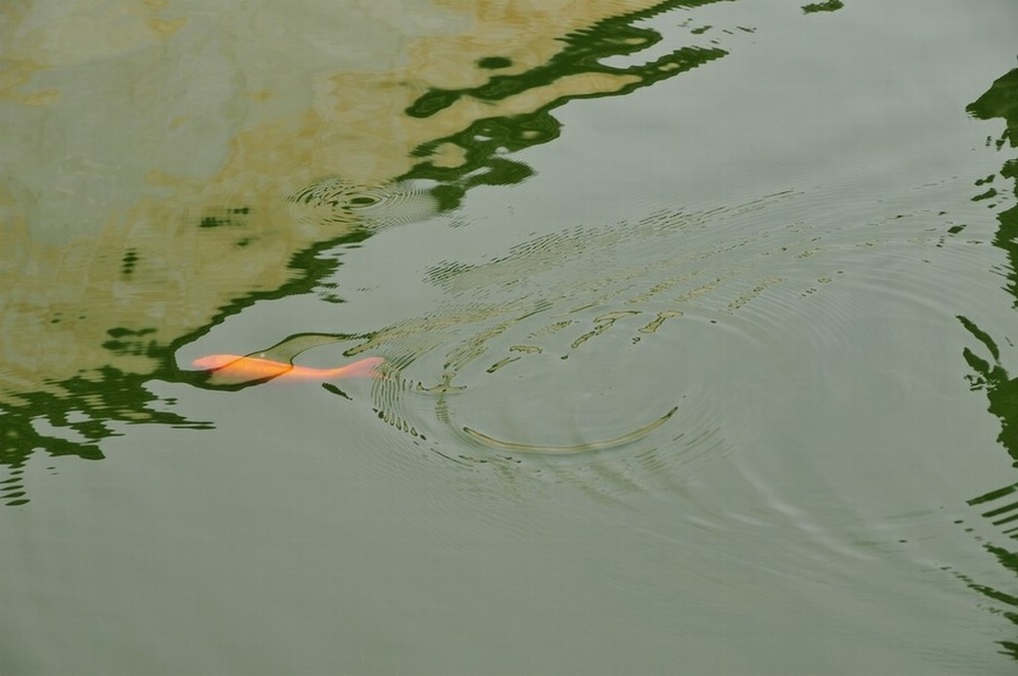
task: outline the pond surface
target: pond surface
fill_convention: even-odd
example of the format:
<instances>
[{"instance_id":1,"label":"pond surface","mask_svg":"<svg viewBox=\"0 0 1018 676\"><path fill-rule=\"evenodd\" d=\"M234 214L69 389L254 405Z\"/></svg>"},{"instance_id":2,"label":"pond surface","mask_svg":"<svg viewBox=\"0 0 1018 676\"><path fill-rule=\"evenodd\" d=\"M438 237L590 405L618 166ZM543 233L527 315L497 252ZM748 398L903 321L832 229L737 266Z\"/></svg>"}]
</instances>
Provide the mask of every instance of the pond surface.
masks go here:
<instances>
[{"instance_id":1,"label":"pond surface","mask_svg":"<svg viewBox=\"0 0 1018 676\"><path fill-rule=\"evenodd\" d=\"M31 1L0 3L0 570L0 673L9 674L674 674L1013 674L1018 653L1018 338L1018 73L1014 37L1018 6L1009 0L876 2L620 1L249 2Z\"/></svg>"}]
</instances>

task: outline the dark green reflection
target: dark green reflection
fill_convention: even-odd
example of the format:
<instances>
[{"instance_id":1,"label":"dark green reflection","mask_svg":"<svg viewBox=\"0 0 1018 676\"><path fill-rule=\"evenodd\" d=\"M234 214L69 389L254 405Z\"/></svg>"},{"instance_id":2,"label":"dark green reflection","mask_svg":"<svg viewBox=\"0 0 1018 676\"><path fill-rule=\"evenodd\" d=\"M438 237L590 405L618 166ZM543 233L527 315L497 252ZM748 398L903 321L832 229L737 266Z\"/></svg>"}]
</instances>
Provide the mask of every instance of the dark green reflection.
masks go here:
<instances>
[{"instance_id":1,"label":"dark green reflection","mask_svg":"<svg viewBox=\"0 0 1018 676\"><path fill-rule=\"evenodd\" d=\"M0 505L17 506L29 501L22 474L28 459L34 452L44 452L52 456L74 455L84 459L102 460L101 441L122 434L116 427L133 424L159 424L192 429L211 429L209 422L189 420L167 409L171 402L160 401L145 385L149 381L183 382L211 389L241 389L245 384L215 384L203 373L181 370L176 367L174 355L181 346L194 341L230 316L259 301L312 292L318 283L334 273L339 264L337 259L320 257L321 252L336 246L361 241L369 235L365 232L357 232L318 245L295 257L290 266L302 272L300 276L271 293L254 293L237 299L199 331L183 336L169 344L161 344L146 338L153 330L147 329L133 330L121 327L109 328L105 348L116 354L143 354L155 358L160 365L153 373L126 373L110 366L89 378L77 377L56 383L63 392L60 397L50 392L15 392L19 404L0 404Z\"/></svg>"},{"instance_id":2,"label":"dark green reflection","mask_svg":"<svg viewBox=\"0 0 1018 676\"><path fill-rule=\"evenodd\" d=\"M986 392L989 412L1000 420L1001 429L998 440L1012 459L1013 466L1018 470L1018 378L1012 378L1001 362L999 344L968 317L958 317L962 324L982 346L977 349L964 349L963 356L972 372L969 378L973 389ZM1014 69L994 82L988 91L967 107L969 114L980 119L1003 118L1006 123L1005 129L994 144L998 150L1018 147L1018 69ZM981 510L981 515L1010 539L1018 539L1018 482L1009 484L969 500L968 504ZM998 227L992 244L1005 251L1009 262L1007 290L1015 297L1014 307L1018 310L1018 205L997 213ZM982 584L964 575L959 575L969 587L1004 607L1002 614L1018 627L1018 596ZM1004 569L1018 577L1018 551L983 541L982 547L994 556ZM998 193L994 187L985 188L994 181L994 175L975 181L979 194L973 197L973 201L988 201L988 206L994 206ZM999 175L1000 181L1018 179L1018 158L1008 158L1004 163ZM1001 641L1002 652L1018 660L1018 641ZM1018 181L1011 186L1011 192L1018 197Z\"/></svg>"},{"instance_id":3,"label":"dark green reflection","mask_svg":"<svg viewBox=\"0 0 1018 676\"><path fill-rule=\"evenodd\" d=\"M839 0L826 0L823 2L808 4L802 7L803 12L807 14L821 12L832 12L843 8L844 4Z\"/></svg>"},{"instance_id":4,"label":"dark green reflection","mask_svg":"<svg viewBox=\"0 0 1018 676\"><path fill-rule=\"evenodd\" d=\"M477 64L479 68L494 70L506 68L512 66L512 62L509 58L503 57L493 56L491 57L487 57L479 60Z\"/></svg>"},{"instance_id":5,"label":"dark green reflection","mask_svg":"<svg viewBox=\"0 0 1018 676\"><path fill-rule=\"evenodd\" d=\"M225 306L202 328L168 343L155 340L150 327L111 327L103 347L113 355L145 355L161 365L150 373L127 373L109 366L98 373L49 384L48 392L11 392L0 407L0 504L19 505L29 501L21 474L29 457L36 452L100 460L103 439L122 433L117 429L131 423L152 423L193 428L207 428L207 422L187 420L168 409L173 403L160 401L144 385L151 380L186 383L205 388L239 389L252 383L224 383L176 367L174 355L181 346L193 342L225 320L259 300L313 292L333 273L339 262L317 255L326 249L364 239L371 233L363 231L317 244L294 258L289 266L299 272L296 278L274 291L243 295ZM709 5L722 0L666 0L647 10L614 17L562 38L563 48L545 64L520 74L501 72L514 66L509 58L495 54L465 66L490 71L490 78L477 88L458 90L433 90L424 94L405 111L409 117L431 116L463 97L495 101L575 75L597 73L633 78L614 92L565 95L532 112L477 120L452 135L431 140L415 149L415 157L425 158L443 144L452 143L465 150L465 162L454 168L442 168L424 159L402 179L427 179L438 184L433 191L443 211L457 207L468 189L481 185L512 185L526 180L534 171L524 163L511 158L512 153L553 140L559 136L562 125L550 112L571 99L621 95L672 77L727 54L722 48L679 47L648 63L621 67L603 65L606 58L633 54L661 42L661 33L635 23L668 10ZM225 208L210 206L191 227L242 232L249 207ZM120 274L130 277L143 262L135 250L122 252ZM317 199L321 190L333 184L326 181L307 194ZM241 237L236 244L243 247L249 240ZM332 340L348 339L352 336L331 336ZM334 293L328 299L342 301Z\"/></svg>"},{"instance_id":6,"label":"dark green reflection","mask_svg":"<svg viewBox=\"0 0 1018 676\"><path fill-rule=\"evenodd\" d=\"M727 53L719 49L680 48L648 64L623 68L608 67L600 63L599 59L635 53L659 42L663 37L655 30L633 26L636 22L679 7L693 7L712 4L721 0L667 0L649 9L606 19L585 30L568 35L563 40L565 47L546 64L517 75L496 76L478 87L454 90L432 90L418 98L405 112L412 117L428 117L442 110L465 95L484 100L499 100L526 90L547 85L566 76L584 73L628 74L637 75L641 81L626 89L626 92L675 74L677 65L683 71ZM497 57L489 57L478 64L487 69L509 66Z\"/></svg>"},{"instance_id":7,"label":"dark green reflection","mask_svg":"<svg viewBox=\"0 0 1018 676\"><path fill-rule=\"evenodd\" d=\"M663 38L658 31L633 25L639 21L676 8L688 8L712 4L722 0L667 0L649 9L606 19L585 30L563 37L564 48L546 63L523 73L508 75L495 75L478 87L453 90L430 90L415 101L405 112L412 117L427 118L447 108L463 97L495 102L534 88L544 87L569 76L597 73L619 76L635 76L636 80L611 93L589 93L563 96L530 113L481 119L457 133L422 144L414 151L418 157L427 157L443 144L452 143L466 151L466 162L454 168L442 168L425 161L401 178L422 178L440 182L436 195L444 209L456 208L466 190L479 185L508 185L521 182L533 174L533 170L524 163L506 158L506 154L551 141L559 136L562 125L549 112L573 99L622 95L669 78L726 55L728 51L718 48L680 47L648 63L623 67L606 66L601 61L610 57L629 55L659 43ZM483 68L492 69L510 66L498 57L488 57L477 64Z\"/></svg>"},{"instance_id":8,"label":"dark green reflection","mask_svg":"<svg viewBox=\"0 0 1018 676\"><path fill-rule=\"evenodd\" d=\"M970 378L973 390L985 390L989 404L988 410L1000 420L1001 428L998 440L1011 457L1013 466L1018 468L1018 378L1012 378L1000 362L999 348L991 338L970 320L959 316L960 321L984 347L992 360L987 360L966 347L962 354L973 372ZM968 500L967 504L980 510L981 515L1009 539L1018 539L1018 483L1013 483ZM970 588L1011 609L1003 611L1003 615L1018 626L1018 597L980 583L962 574L958 574ZM984 541L981 546L996 558L1004 568L1018 576L1018 551ZM1018 641L1003 641L999 643L1007 654L1018 660Z\"/></svg>"}]
</instances>

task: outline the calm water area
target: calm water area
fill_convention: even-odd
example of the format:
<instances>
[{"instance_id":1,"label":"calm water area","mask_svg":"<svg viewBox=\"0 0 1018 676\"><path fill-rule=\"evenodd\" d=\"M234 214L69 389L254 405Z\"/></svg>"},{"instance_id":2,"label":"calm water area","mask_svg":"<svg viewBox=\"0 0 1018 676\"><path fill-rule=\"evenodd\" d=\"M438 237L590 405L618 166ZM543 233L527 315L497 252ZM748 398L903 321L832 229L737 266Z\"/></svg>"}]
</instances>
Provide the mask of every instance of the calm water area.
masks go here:
<instances>
[{"instance_id":1,"label":"calm water area","mask_svg":"<svg viewBox=\"0 0 1018 676\"><path fill-rule=\"evenodd\" d=\"M1014 674L1018 665L1018 4L1012 0L661 0L0 0L0 674L650 674Z\"/></svg>"}]
</instances>

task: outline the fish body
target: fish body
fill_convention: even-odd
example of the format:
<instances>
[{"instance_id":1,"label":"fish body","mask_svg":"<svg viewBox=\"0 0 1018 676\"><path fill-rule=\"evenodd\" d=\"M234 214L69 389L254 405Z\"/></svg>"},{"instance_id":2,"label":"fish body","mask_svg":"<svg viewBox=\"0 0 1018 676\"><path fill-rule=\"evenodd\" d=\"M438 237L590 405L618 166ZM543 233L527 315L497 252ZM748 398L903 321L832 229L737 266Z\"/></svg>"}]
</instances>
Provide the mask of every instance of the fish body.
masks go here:
<instances>
[{"instance_id":1,"label":"fish body","mask_svg":"<svg viewBox=\"0 0 1018 676\"><path fill-rule=\"evenodd\" d=\"M227 354L215 354L195 359L193 365L202 370L208 371L218 376L223 376L240 381L265 380L279 377L295 380L322 380L347 377L370 376L378 375L376 368L385 362L381 357L368 357L341 367L325 369L301 366L290 363L255 357Z\"/></svg>"}]
</instances>

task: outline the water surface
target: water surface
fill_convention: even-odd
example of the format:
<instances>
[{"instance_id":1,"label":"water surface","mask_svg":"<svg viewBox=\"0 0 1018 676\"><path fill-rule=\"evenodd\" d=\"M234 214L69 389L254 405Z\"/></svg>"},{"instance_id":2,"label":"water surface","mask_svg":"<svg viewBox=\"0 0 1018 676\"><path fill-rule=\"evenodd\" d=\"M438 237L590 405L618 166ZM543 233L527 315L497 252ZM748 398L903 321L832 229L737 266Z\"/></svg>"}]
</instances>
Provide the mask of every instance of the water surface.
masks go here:
<instances>
[{"instance_id":1,"label":"water surface","mask_svg":"<svg viewBox=\"0 0 1018 676\"><path fill-rule=\"evenodd\" d=\"M1017 658L1014 531L1018 414L1014 408L1016 79L1012 3L823 3L673 2L507 3L143 3L109 0L66 8L44 1L3 5L0 206L0 445L1 668L4 673L1011 673ZM223 379L194 370L193 359L213 353L254 354L325 369L373 355L387 360L383 377L300 382Z\"/></svg>"}]
</instances>

